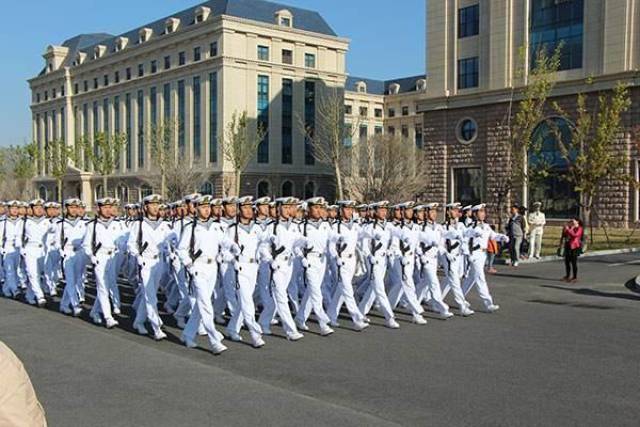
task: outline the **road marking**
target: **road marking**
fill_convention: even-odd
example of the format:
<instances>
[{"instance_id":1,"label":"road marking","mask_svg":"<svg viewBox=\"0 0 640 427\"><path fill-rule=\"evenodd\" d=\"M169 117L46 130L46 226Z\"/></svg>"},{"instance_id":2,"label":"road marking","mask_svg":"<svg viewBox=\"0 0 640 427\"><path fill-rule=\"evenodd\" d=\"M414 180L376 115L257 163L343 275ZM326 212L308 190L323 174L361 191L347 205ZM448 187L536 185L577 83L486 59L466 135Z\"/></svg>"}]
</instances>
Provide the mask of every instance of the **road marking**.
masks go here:
<instances>
[{"instance_id":1,"label":"road marking","mask_svg":"<svg viewBox=\"0 0 640 427\"><path fill-rule=\"evenodd\" d=\"M636 264L640 263L640 260L633 260L631 261L619 263L608 264L608 267L613 267L627 265Z\"/></svg>"}]
</instances>

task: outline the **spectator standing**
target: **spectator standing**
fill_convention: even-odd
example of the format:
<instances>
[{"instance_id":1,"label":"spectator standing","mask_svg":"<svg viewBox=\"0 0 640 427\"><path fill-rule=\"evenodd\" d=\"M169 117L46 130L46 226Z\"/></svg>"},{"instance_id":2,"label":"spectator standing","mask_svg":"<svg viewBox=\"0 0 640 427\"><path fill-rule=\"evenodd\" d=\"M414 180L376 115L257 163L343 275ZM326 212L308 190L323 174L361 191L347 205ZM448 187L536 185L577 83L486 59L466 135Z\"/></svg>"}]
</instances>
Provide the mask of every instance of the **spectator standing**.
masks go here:
<instances>
[{"instance_id":1,"label":"spectator standing","mask_svg":"<svg viewBox=\"0 0 640 427\"><path fill-rule=\"evenodd\" d=\"M573 218L567 222L563 230L561 241L561 243L564 247L564 252L565 268L566 274L563 280L567 282L573 283L577 282L577 275L578 271L577 264L578 258L581 253L582 247L582 240L584 232L584 229L581 222L578 218Z\"/></svg>"},{"instance_id":2,"label":"spectator standing","mask_svg":"<svg viewBox=\"0 0 640 427\"><path fill-rule=\"evenodd\" d=\"M488 240L487 255L487 272L493 274L497 273L497 271L494 267L495 258L500 251L499 243L495 240L490 239ZM491 229L495 231L495 226L491 224Z\"/></svg>"},{"instance_id":3,"label":"spectator standing","mask_svg":"<svg viewBox=\"0 0 640 427\"><path fill-rule=\"evenodd\" d=\"M546 224L546 219L545 214L541 211L542 203L536 201L533 205L533 209L528 216L528 221L530 229L529 238L529 258L534 258L538 259L540 258L544 228Z\"/></svg>"},{"instance_id":4,"label":"spectator standing","mask_svg":"<svg viewBox=\"0 0 640 427\"><path fill-rule=\"evenodd\" d=\"M520 249L524 235L525 226L524 219L519 212L519 208L517 205L513 205L510 210L510 217L507 226L506 232L509 239L509 244L511 263L512 267L517 267L519 265Z\"/></svg>"}]
</instances>

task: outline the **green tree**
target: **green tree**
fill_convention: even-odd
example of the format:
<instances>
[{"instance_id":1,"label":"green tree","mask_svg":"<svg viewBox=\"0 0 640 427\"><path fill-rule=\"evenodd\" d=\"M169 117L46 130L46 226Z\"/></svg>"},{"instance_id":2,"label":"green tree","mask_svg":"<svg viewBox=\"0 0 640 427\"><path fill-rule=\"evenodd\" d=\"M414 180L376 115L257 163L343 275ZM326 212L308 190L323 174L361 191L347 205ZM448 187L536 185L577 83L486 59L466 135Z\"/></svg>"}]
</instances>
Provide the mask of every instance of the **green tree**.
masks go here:
<instances>
[{"instance_id":1,"label":"green tree","mask_svg":"<svg viewBox=\"0 0 640 427\"><path fill-rule=\"evenodd\" d=\"M58 201L62 201L63 197L63 179L67 172L67 169L70 161L75 161L75 150L73 146L69 146L62 140L53 140L48 145L45 155L45 160L48 167L48 171L51 176L55 178L57 187L57 192L56 196Z\"/></svg>"},{"instance_id":2,"label":"green tree","mask_svg":"<svg viewBox=\"0 0 640 427\"><path fill-rule=\"evenodd\" d=\"M119 158L123 148L127 142L127 135L123 133L115 134L111 135L103 132L99 132L93 135L93 142L85 138L83 144L85 151L85 156L93 167L93 170L102 177L102 183L104 195L108 195L108 177L113 174L119 162Z\"/></svg>"},{"instance_id":3,"label":"green tree","mask_svg":"<svg viewBox=\"0 0 640 427\"><path fill-rule=\"evenodd\" d=\"M254 129L249 123L247 112L244 111L239 114L234 111L231 121L227 125L224 142L222 149L225 158L231 165L234 171L234 178L235 194L239 196L240 192L241 177L252 159L255 157L259 145L266 135L266 131L259 125Z\"/></svg>"}]
</instances>

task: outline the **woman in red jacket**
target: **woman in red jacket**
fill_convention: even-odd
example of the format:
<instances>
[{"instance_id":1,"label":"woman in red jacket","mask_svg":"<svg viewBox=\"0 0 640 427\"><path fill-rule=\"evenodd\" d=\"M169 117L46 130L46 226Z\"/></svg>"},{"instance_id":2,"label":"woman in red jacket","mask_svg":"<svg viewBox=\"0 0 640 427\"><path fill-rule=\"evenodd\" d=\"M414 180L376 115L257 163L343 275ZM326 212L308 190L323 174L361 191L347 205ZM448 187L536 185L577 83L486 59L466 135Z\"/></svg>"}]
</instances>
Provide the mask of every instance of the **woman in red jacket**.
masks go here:
<instances>
[{"instance_id":1,"label":"woman in red jacket","mask_svg":"<svg viewBox=\"0 0 640 427\"><path fill-rule=\"evenodd\" d=\"M584 231L581 222L578 218L572 218L564 227L562 235L562 240L564 243L564 255L566 274L563 281L575 283L577 280L577 261L582 249L582 240Z\"/></svg>"}]
</instances>

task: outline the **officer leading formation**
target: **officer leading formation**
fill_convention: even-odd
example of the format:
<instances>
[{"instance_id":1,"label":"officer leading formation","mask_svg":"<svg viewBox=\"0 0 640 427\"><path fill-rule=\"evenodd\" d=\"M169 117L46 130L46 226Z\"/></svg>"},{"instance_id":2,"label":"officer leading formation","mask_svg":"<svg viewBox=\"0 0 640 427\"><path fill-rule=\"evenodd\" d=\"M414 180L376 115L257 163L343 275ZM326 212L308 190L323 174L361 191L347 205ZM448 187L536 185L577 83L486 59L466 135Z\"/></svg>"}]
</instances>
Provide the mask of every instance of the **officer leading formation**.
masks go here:
<instances>
[{"instance_id":1,"label":"officer leading formation","mask_svg":"<svg viewBox=\"0 0 640 427\"><path fill-rule=\"evenodd\" d=\"M425 308L444 320L454 316L444 298L451 292L459 315L465 317L475 314L466 298L474 288L488 313L498 310L489 290L484 271L489 239L508 243L508 237L494 232L485 222L485 204L463 208L458 202L445 205L445 223L437 223L440 207L437 203L418 205L412 201L392 206L386 200L363 206L348 200L329 206L321 196L303 202L290 196L276 199L247 197L218 199L194 193L177 202L166 205L159 194L145 197L140 205L128 204L121 213L119 200L105 197L96 201L96 217L88 217L82 200L70 198L62 205L37 199L30 202L12 201L0 204L1 267L2 293L7 298L23 298L27 303L41 308L59 296L59 311L78 318L85 308L87 283L95 286L95 297L88 316L94 323L110 329L118 326L122 308L120 286L128 282L136 292L132 305L133 328L140 334L164 340L163 316L173 316L182 333L181 340L189 348L197 347L197 335L206 336L212 353L219 354L227 350L223 340L242 341L241 329L246 328L253 348L263 347L273 325L280 324L290 342L302 339L312 313L323 337L333 334L344 306L356 332L370 327L369 313L373 308L384 316L386 328L399 329L395 314L399 306L410 313L415 324L426 325ZM442 283L437 275L439 266L445 271Z\"/></svg>"}]
</instances>

